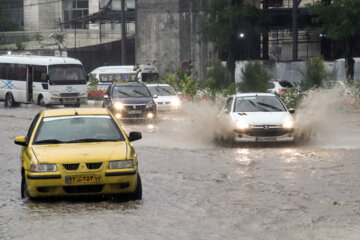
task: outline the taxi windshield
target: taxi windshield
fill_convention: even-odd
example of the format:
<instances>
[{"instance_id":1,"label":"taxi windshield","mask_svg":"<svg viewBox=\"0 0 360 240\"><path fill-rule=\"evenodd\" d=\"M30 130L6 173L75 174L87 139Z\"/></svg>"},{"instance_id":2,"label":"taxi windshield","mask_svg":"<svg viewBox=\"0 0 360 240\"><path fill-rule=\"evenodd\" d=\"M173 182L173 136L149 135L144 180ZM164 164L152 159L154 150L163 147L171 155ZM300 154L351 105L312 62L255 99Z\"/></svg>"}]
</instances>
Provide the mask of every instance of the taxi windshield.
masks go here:
<instances>
[{"instance_id":1,"label":"taxi windshield","mask_svg":"<svg viewBox=\"0 0 360 240\"><path fill-rule=\"evenodd\" d=\"M125 141L124 136L112 118L106 115L78 115L76 116L69 116L47 117L43 119L38 129L34 140L34 144L52 144L67 143L90 142L120 141Z\"/></svg>"}]
</instances>

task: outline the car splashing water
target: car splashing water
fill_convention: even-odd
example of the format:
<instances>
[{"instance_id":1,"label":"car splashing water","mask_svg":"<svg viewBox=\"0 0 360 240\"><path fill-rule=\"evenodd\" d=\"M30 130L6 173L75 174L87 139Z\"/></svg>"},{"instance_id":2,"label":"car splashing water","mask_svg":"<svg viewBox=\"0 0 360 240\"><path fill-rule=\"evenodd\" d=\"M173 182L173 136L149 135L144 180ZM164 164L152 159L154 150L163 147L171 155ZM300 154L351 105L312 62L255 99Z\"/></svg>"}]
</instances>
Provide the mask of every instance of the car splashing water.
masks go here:
<instances>
[{"instance_id":1,"label":"car splashing water","mask_svg":"<svg viewBox=\"0 0 360 240\"><path fill-rule=\"evenodd\" d=\"M353 113L353 106L355 99L355 97L350 90L338 87L334 87L329 89L317 89L309 91L303 99L300 104L295 117L296 134L298 142L303 143L315 144L326 147L335 147L358 148L360 143L359 132L356 130L359 125L357 120L359 119L358 115Z\"/></svg>"}]
</instances>

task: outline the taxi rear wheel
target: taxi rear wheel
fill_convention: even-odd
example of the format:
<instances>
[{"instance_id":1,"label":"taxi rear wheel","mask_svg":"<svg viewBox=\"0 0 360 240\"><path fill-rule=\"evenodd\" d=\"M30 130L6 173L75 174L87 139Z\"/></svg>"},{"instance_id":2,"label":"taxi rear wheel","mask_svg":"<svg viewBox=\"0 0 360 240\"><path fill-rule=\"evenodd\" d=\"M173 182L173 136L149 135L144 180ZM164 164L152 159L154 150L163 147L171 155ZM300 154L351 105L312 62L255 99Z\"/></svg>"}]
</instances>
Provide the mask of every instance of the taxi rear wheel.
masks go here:
<instances>
[{"instance_id":1,"label":"taxi rear wheel","mask_svg":"<svg viewBox=\"0 0 360 240\"><path fill-rule=\"evenodd\" d=\"M138 172L137 179L137 184L135 192L133 192L130 196L131 199L134 200L141 200L142 198L142 184L140 175Z\"/></svg>"}]
</instances>

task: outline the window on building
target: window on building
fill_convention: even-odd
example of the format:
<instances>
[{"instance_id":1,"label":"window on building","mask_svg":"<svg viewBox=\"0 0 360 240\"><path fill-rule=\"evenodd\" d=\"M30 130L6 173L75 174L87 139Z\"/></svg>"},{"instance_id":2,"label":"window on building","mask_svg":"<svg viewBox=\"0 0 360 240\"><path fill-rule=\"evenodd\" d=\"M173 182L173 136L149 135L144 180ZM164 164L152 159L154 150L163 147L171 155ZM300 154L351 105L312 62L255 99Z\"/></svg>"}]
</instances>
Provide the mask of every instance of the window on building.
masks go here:
<instances>
[{"instance_id":1,"label":"window on building","mask_svg":"<svg viewBox=\"0 0 360 240\"><path fill-rule=\"evenodd\" d=\"M67 0L65 1L64 2L64 22L68 22L74 19L80 18L85 16L89 14L89 0ZM82 29L87 29L89 28L88 23L77 22L79 23L68 24L64 27L66 28L75 29L73 28Z\"/></svg>"}]
</instances>

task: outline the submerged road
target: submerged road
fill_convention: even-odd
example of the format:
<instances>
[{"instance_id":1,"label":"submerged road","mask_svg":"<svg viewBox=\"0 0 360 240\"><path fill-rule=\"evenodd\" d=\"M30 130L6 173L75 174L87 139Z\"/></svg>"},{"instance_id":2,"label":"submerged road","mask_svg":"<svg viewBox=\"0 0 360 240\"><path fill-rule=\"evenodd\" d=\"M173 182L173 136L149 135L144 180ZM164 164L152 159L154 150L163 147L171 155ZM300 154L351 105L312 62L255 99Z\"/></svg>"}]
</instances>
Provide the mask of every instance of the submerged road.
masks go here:
<instances>
[{"instance_id":1,"label":"submerged road","mask_svg":"<svg viewBox=\"0 0 360 240\"><path fill-rule=\"evenodd\" d=\"M310 143L301 145L229 146L221 146L212 141L214 128L213 113L204 107L189 107L190 111L172 116L161 115L155 123L125 123L124 127L127 132L136 130L143 132L143 139L133 143L138 154L140 171L143 184L143 199L139 201L120 202L110 199L31 201L20 199L20 147L13 143L14 136L26 135L32 119L41 108L33 105L27 105L12 109L6 109L0 102L0 164L1 168L0 181L0 239L166 239L204 239L240 239L245 240L266 239L283 240L326 239L343 240L360 239L360 116L350 114L339 117L338 125L332 125L318 134L318 138Z\"/></svg>"}]
</instances>

